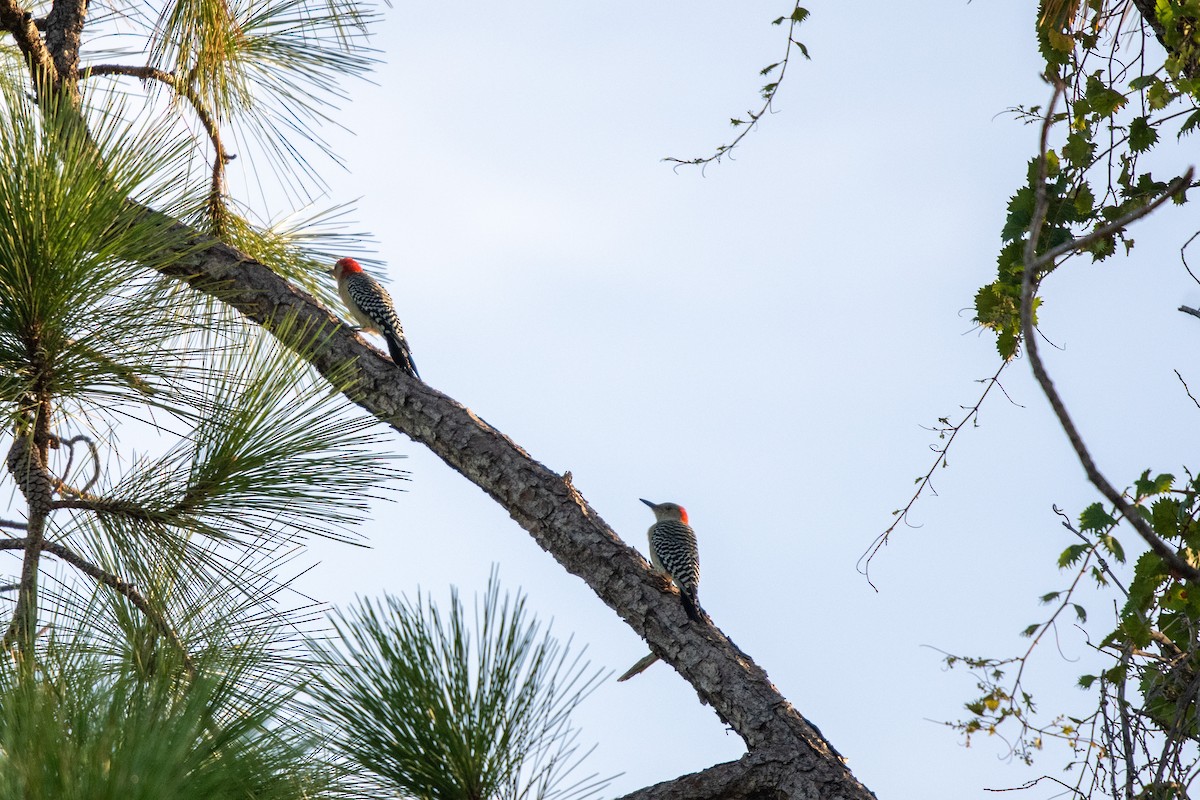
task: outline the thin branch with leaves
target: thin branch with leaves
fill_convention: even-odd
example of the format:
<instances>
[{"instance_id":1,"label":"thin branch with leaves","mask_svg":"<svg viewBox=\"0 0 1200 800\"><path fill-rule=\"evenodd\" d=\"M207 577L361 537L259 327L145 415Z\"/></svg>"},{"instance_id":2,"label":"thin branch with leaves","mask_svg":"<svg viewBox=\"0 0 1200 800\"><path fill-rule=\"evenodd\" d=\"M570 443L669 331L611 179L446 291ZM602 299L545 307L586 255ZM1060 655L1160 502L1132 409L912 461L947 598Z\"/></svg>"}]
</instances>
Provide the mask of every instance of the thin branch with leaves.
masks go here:
<instances>
[{"instance_id":1,"label":"thin branch with leaves","mask_svg":"<svg viewBox=\"0 0 1200 800\"><path fill-rule=\"evenodd\" d=\"M716 162L727 156L739 145L746 135L757 127L765 115L772 112L776 95L785 78L786 72L795 48L806 60L810 58L806 46L795 38L796 28L809 16L809 12L797 2L789 16L774 19L771 24L778 26L786 21L788 25L786 50L782 58L760 70L759 75L768 78L769 82L760 88L760 95L763 102L759 109L745 111L745 118L736 117L730 119L730 124L740 131L729 144L719 145L711 155L684 159L669 157L662 159L677 166L689 165L702 166ZM778 74L771 78L778 69Z\"/></svg>"}]
</instances>

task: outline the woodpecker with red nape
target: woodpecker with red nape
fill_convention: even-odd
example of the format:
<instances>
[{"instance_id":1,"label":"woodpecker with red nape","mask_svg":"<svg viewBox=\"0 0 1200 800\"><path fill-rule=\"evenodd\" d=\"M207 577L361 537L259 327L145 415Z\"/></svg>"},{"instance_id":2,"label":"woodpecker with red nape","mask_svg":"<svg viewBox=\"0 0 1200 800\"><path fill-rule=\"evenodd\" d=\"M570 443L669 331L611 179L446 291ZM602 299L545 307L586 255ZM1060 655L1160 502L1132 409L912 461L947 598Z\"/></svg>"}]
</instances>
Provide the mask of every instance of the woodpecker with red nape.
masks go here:
<instances>
[{"instance_id":1,"label":"woodpecker with red nape","mask_svg":"<svg viewBox=\"0 0 1200 800\"><path fill-rule=\"evenodd\" d=\"M355 259L346 257L337 261L332 273L336 280L339 294L351 314L360 325L359 330L380 334L385 339L393 362L411 376L420 379L400 322L389 294L375 279L366 273Z\"/></svg>"},{"instance_id":2,"label":"woodpecker with red nape","mask_svg":"<svg viewBox=\"0 0 1200 800\"><path fill-rule=\"evenodd\" d=\"M689 619L698 622L702 621L701 612L698 600L699 568L698 548L695 533L688 523L688 515L684 508L674 503L656 504L642 498L641 501L653 510L657 522L648 529L649 546L652 564L667 575L679 588L684 609Z\"/></svg>"}]
</instances>

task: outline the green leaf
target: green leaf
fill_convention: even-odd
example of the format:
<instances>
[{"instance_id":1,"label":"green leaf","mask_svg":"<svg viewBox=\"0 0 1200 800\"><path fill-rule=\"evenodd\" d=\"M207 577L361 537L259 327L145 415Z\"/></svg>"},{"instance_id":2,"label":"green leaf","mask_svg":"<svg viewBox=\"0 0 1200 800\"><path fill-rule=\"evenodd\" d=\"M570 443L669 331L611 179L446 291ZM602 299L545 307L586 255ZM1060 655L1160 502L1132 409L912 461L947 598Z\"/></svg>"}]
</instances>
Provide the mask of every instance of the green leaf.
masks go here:
<instances>
[{"instance_id":1,"label":"green leaf","mask_svg":"<svg viewBox=\"0 0 1200 800\"><path fill-rule=\"evenodd\" d=\"M129 198L174 213L181 211L168 199L188 151L164 124L142 129L124 127L123 114L138 117L115 96L98 95L94 100L108 104L110 115L85 131L74 107L67 103L47 103L40 110L29 96L0 94L0 162L20 167L0 171L0 357L0 405L6 415L24 393L28 377L40 372L47 381L42 387L59 402L66 400L93 407L110 407L122 401L146 403L155 392L180 374L189 355L179 350L179 339L210 321L202 317L193 321L162 302L166 285L154 269L170 266L185 247L183 235L164 218L142 213ZM33 342L46 370L32 367Z\"/></svg>"},{"instance_id":2,"label":"green leaf","mask_svg":"<svg viewBox=\"0 0 1200 800\"><path fill-rule=\"evenodd\" d=\"M1156 111L1165 108L1181 95L1177 93L1171 92L1165 83L1160 79L1156 79L1146 92L1147 101L1150 109Z\"/></svg>"},{"instance_id":3,"label":"green leaf","mask_svg":"<svg viewBox=\"0 0 1200 800\"><path fill-rule=\"evenodd\" d=\"M1150 645L1152 632L1151 627L1145 617L1139 614L1131 614L1122 619L1119 628L1133 647L1144 648Z\"/></svg>"},{"instance_id":4,"label":"green leaf","mask_svg":"<svg viewBox=\"0 0 1200 800\"><path fill-rule=\"evenodd\" d=\"M1179 132L1177 138L1181 138L1195 129L1200 125L1200 110L1197 110L1188 116L1181 127Z\"/></svg>"},{"instance_id":5,"label":"green leaf","mask_svg":"<svg viewBox=\"0 0 1200 800\"><path fill-rule=\"evenodd\" d=\"M810 12L806 9L799 7L795 7L789 19L797 23L803 22L808 17Z\"/></svg>"},{"instance_id":6,"label":"green leaf","mask_svg":"<svg viewBox=\"0 0 1200 800\"><path fill-rule=\"evenodd\" d=\"M1025 638L1029 638L1033 636L1041 626L1039 622L1038 624L1033 624L1028 626L1022 631L1020 635Z\"/></svg>"},{"instance_id":7,"label":"green leaf","mask_svg":"<svg viewBox=\"0 0 1200 800\"><path fill-rule=\"evenodd\" d=\"M1090 133L1085 131L1076 131L1071 133L1062 149L1063 155L1069 163L1078 168L1086 167L1091 161L1097 145L1090 139Z\"/></svg>"},{"instance_id":8,"label":"green leaf","mask_svg":"<svg viewBox=\"0 0 1200 800\"><path fill-rule=\"evenodd\" d=\"M1086 249L1092 256L1094 261L1101 261L1113 255L1116 251L1116 240L1115 235L1110 235L1093 241Z\"/></svg>"},{"instance_id":9,"label":"green leaf","mask_svg":"<svg viewBox=\"0 0 1200 800\"><path fill-rule=\"evenodd\" d=\"M1157 499L1152 505L1150 521L1155 532L1164 539L1171 539L1177 537L1180 533L1180 524L1182 520L1182 504L1178 499L1167 497Z\"/></svg>"},{"instance_id":10,"label":"green leaf","mask_svg":"<svg viewBox=\"0 0 1200 800\"><path fill-rule=\"evenodd\" d=\"M1135 497L1142 498L1157 494L1168 492L1172 487L1174 480L1174 475L1167 473L1160 474L1151 479L1149 477L1149 470L1146 470L1135 483Z\"/></svg>"},{"instance_id":11,"label":"green leaf","mask_svg":"<svg viewBox=\"0 0 1200 800\"><path fill-rule=\"evenodd\" d=\"M1090 549L1089 545L1083 544L1074 544L1069 546L1063 551L1058 560L1058 567L1065 568L1074 564Z\"/></svg>"},{"instance_id":12,"label":"green leaf","mask_svg":"<svg viewBox=\"0 0 1200 800\"><path fill-rule=\"evenodd\" d=\"M337 770L317 745L313 730L292 710L292 696L302 679L295 669L274 669L267 680L253 680L254 671L264 664L254 639L224 639L203 654L196 676L188 680L166 651L156 650L152 638L141 652L127 642L121 652L100 653L95 642L63 636L57 625L39 653L38 670L21 669L14 658L0 663L0 737L3 747L0 793L24 800L59 800L72 797L195 800L254 797L263 800L302 800L347 795L331 790ZM143 669L138 659L144 653L154 669Z\"/></svg>"},{"instance_id":13,"label":"green leaf","mask_svg":"<svg viewBox=\"0 0 1200 800\"><path fill-rule=\"evenodd\" d=\"M1105 534L1099 538L1100 544L1119 562L1124 563L1125 559L1125 555L1122 547L1117 539L1110 534Z\"/></svg>"},{"instance_id":14,"label":"green leaf","mask_svg":"<svg viewBox=\"0 0 1200 800\"><path fill-rule=\"evenodd\" d=\"M1087 621L1087 616L1086 611L1081 605L1077 604L1072 604L1074 610L1076 614L1077 618L1079 622L1084 623Z\"/></svg>"},{"instance_id":15,"label":"green leaf","mask_svg":"<svg viewBox=\"0 0 1200 800\"><path fill-rule=\"evenodd\" d=\"M1129 146L1132 151L1140 153L1148 151L1158 140L1158 133L1156 128L1152 127L1146 116L1139 116L1131 122L1129 130Z\"/></svg>"},{"instance_id":16,"label":"green leaf","mask_svg":"<svg viewBox=\"0 0 1200 800\"><path fill-rule=\"evenodd\" d=\"M1084 96L1091 111L1101 117L1111 117L1114 113L1125 105L1126 99L1124 95L1107 85L1100 76L1101 72L1099 70L1088 77Z\"/></svg>"},{"instance_id":17,"label":"green leaf","mask_svg":"<svg viewBox=\"0 0 1200 800\"><path fill-rule=\"evenodd\" d=\"M1140 615L1153 603L1158 587L1168 579L1169 575L1161 558L1150 551L1139 556L1134 569L1134 577L1129 586L1129 596L1121 616Z\"/></svg>"},{"instance_id":18,"label":"green leaf","mask_svg":"<svg viewBox=\"0 0 1200 800\"><path fill-rule=\"evenodd\" d=\"M1002 330L998 335L996 344L999 355L1006 360L1010 359L1015 355L1019 341L1019 337L1015 327Z\"/></svg>"},{"instance_id":19,"label":"green leaf","mask_svg":"<svg viewBox=\"0 0 1200 800\"><path fill-rule=\"evenodd\" d=\"M1086 218L1090 217L1094 214L1095 206L1095 196L1090 186L1087 182L1083 182L1076 188L1074 199L1074 207L1077 213L1080 218Z\"/></svg>"},{"instance_id":20,"label":"green leaf","mask_svg":"<svg viewBox=\"0 0 1200 800\"><path fill-rule=\"evenodd\" d=\"M1055 600L1060 596L1061 592L1055 591L1042 595L1038 600L1043 604L1047 604Z\"/></svg>"},{"instance_id":21,"label":"green leaf","mask_svg":"<svg viewBox=\"0 0 1200 800\"><path fill-rule=\"evenodd\" d=\"M1081 531L1101 531L1113 526L1117 522L1105 509L1101 503L1094 503L1085 509L1080 515L1079 521Z\"/></svg>"},{"instance_id":22,"label":"green leaf","mask_svg":"<svg viewBox=\"0 0 1200 800\"><path fill-rule=\"evenodd\" d=\"M1090 689L1093 684L1098 678L1098 676L1092 675L1082 675L1078 680L1078 686L1084 690Z\"/></svg>"},{"instance_id":23,"label":"green leaf","mask_svg":"<svg viewBox=\"0 0 1200 800\"><path fill-rule=\"evenodd\" d=\"M1002 241L1007 242L1013 241L1023 238L1027 232L1032 219L1035 201L1035 193L1032 187L1023 187L1009 200L1007 217L1001 232Z\"/></svg>"},{"instance_id":24,"label":"green leaf","mask_svg":"<svg viewBox=\"0 0 1200 800\"><path fill-rule=\"evenodd\" d=\"M1103 676L1109 683L1120 683L1125 681L1128 673L1128 668L1124 665L1119 665L1109 668L1103 672Z\"/></svg>"}]
</instances>

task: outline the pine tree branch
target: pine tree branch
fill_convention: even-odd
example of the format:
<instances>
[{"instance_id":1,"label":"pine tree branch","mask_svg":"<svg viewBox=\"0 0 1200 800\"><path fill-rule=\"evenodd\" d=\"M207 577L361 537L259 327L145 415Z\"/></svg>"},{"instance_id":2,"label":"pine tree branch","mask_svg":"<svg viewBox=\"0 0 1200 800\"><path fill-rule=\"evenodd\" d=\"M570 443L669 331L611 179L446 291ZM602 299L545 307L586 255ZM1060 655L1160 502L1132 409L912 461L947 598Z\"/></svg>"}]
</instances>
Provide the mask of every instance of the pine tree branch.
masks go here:
<instances>
[{"instance_id":1,"label":"pine tree branch","mask_svg":"<svg viewBox=\"0 0 1200 800\"><path fill-rule=\"evenodd\" d=\"M97 513L123 517L133 520L145 522L161 522L163 515L154 513L135 503L128 501L80 494L69 499L54 500L51 505L51 510L82 510Z\"/></svg>"},{"instance_id":2,"label":"pine tree branch","mask_svg":"<svg viewBox=\"0 0 1200 800\"><path fill-rule=\"evenodd\" d=\"M690 623L674 595L662 592L660 581L638 552L624 543L566 479L545 467L464 405L407 375L307 294L244 254L176 223L176 229L190 236L190 244L166 272L233 306L248 318L281 336L284 343L322 341L316 353L302 348L302 355L320 372L345 387L347 366L352 366L350 387L343 390L349 399L431 451L494 499L566 569L582 579L696 689L700 698L743 738L751 752L789 753L787 767L792 796L858 798L874 796L851 775L837 751L779 693L762 670L715 627Z\"/></svg>"},{"instance_id":3,"label":"pine tree branch","mask_svg":"<svg viewBox=\"0 0 1200 800\"><path fill-rule=\"evenodd\" d=\"M100 583L111 588L128 599L179 652L190 677L195 678L196 668L183 642L161 613L152 607L143 595L131 584L93 564L64 546L48 541L42 541L41 550L48 553L69 564Z\"/></svg>"},{"instance_id":4,"label":"pine tree branch","mask_svg":"<svg viewBox=\"0 0 1200 800\"><path fill-rule=\"evenodd\" d=\"M12 34L34 79L33 83L40 99L44 85L48 80L51 86L57 86L59 82L58 72L53 59L32 17L31 13L19 6L15 0L0 0L0 26Z\"/></svg>"},{"instance_id":5,"label":"pine tree branch","mask_svg":"<svg viewBox=\"0 0 1200 800\"><path fill-rule=\"evenodd\" d=\"M217 220L223 211L224 184L225 166L236 157L226 150L222 140L219 127L214 116L196 92L188 80L181 80L173 73L152 67L111 64L88 66L80 74L80 79L101 76L121 76L134 77L144 81L152 80L167 85L179 96L188 101L200 122L214 149L214 157L211 172L208 206L210 216Z\"/></svg>"}]
</instances>

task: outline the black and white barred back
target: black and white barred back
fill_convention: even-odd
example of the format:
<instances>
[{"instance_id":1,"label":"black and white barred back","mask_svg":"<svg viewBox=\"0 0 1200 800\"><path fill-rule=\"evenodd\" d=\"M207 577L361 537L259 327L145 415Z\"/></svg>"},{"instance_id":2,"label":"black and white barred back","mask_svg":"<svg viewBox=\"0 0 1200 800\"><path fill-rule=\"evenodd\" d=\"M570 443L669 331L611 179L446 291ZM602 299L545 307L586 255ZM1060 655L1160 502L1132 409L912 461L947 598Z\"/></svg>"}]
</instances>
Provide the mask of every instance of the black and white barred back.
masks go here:
<instances>
[{"instance_id":1,"label":"black and white barred back","mask_svg":"<svg viewBox=\"0 0 1200 800\"><path fill-rule=\"evenodd\" d=\"M339 285L339 293L349 309L360 312L355 314L364 330L380 333L386 341L392 361L414 377L419 377L407 340L389 294L371 275L359 272L347 276L344 282Z\"/></svg>"},{"instance_id":2,"label":"black and white barred back","mask_svg":"<svg viewBox=\"0 0 1200 800\"><path fill-rule=\"evenodd\" d=\"M657 522L649 528L648 533L651 560L655 567L668 574L679 588L685 611L691 620L701 621L698 597L698 586L700 577L697 539L692 528L682 521L666 520Z\"/></svg>"}]
</instances>

